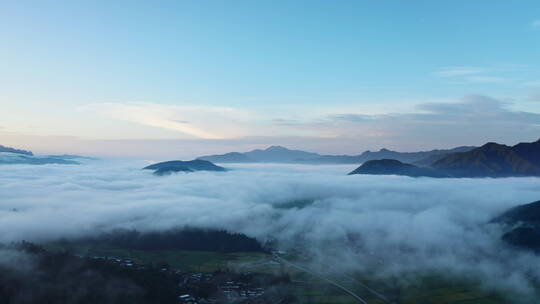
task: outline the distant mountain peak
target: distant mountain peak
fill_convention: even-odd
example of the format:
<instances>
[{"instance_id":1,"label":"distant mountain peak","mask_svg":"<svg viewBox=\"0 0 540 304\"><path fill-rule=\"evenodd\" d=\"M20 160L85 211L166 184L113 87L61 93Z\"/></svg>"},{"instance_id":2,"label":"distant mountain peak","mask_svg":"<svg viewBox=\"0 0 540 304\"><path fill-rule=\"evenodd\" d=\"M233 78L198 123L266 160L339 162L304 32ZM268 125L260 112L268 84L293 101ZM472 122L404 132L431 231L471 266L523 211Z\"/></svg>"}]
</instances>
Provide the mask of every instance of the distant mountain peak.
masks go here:
<instances>
[{"instance_id":1,"label":"distant mountain peak","mask_svg":"<svg viewBox=\"0 0 540 304\"><path fill-rule=\"evenodd\" d=\"M487 148L491 149L496 148L510 148L510 147L505 145L494 142L489 142L480 147L481 148Z\"/></svg>"},{"instance_id":2,"label":"distant mountain peak","mask_svg":"<svg viewBox=\"0 0 540 304\"><path fill-rule=\"evenodd\" d=\"M291 150L287 148L282 146L276 145L272 145L265 149L265 151L289 151Z\"/></svg>"},{"instance_id":3,"label":"distant mountain peak","mask_svg":"<svg viewBox=\"0 0 540 304\"><path fill-rule=\"evenodd\" d=\"M240 152L235 152L218 155L211 155L199 157L201 159L211 161L217 163L292 163L312 160L323 156L320 154L298 150L292 150L282 146L276 145L272 145L265 149L256 149L248 152L238 153Z\"/></svg>"},{"instance_id":4,"label":"distant mountain peak","mask_svg":"<svg viewBox=\"0 0 540 304\"><path fill-rule=\"evenodd\" d=\"M321 164L360 164L367 161L388 158L396 159L405 162L414 162L422 160L428 157L442 156L449 153L468 151L476 147L459 147L452 149L415 152L398 152L383 148L378 151L366 151L358 155L323 155L316 153L299 150L292 150L279 145L272 145L265 149L258 149L247 152L230 152L225 154L201 156L199 159L209 160L215 163L288 163ZM434 158L428 163L430 164L439 158Z\"/></svg>"}]
</instances>

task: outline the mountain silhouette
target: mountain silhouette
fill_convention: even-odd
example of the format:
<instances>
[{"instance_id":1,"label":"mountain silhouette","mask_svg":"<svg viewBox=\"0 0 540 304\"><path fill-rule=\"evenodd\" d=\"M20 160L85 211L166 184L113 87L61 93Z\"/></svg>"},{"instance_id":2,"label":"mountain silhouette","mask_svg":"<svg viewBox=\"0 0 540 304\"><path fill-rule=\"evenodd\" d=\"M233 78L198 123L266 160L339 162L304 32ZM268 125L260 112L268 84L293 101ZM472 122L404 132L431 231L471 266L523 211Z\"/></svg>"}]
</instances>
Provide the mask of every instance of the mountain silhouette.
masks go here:
<instances>
[{"instance_id":1,"label":"mountain silhouette","mask_svg":"<svg viewBox=\"0 0 540 304\"><path fill-rule=\"evenodd\" d=\"M167 175L178 172L184 172L207 171L226 171L226 169L222 167L216 165L211 162L203 160L197 159L190 161L182 161L178 160L162 162L154 164L148 166L143 168L145 170L154 170L154 175L162 176Z\"/></svg>"},{"instance_id":2,"label":"mountain silhouette","mask_svg":"<svg viewBox=\"0 0 540 304\"><path fill-rule=\"evenodd\" d=\"M33 156L33 153L30 151L18 149L13 148L1 145L0 146L0 152L6 152L20 154L31 156Z\"/></svg>"},{"instance_id":3,"label":"mountain silhouette","mask_svg":"<svg viewBox=\"0 0 540 304\"><path fill-rule=\"evenodd\" d=\"M464 146L446 150L436 150L416 152L397 152L383 148L378 151L366 151L358 155L323 155L316 153L299 150L293 150L280 146L271 146L266 149L259 149L246 152L231 152L226 154L202 156L197 159L207 160L216 163L288 163L311 164L360 164L370 160L387 159L395 159L404 162L411 163L424 160L432 156L434 160L430 161L429 164L450 153L468 151L476 147L468 147Z\"/></svg>"},{"instance_id":4,"label":"mountain silhouette","mask_svg":"<svg viewBox=\"0 0 540 304\"><path fill-rule=\"evenodd\" d=\"M391 159L383 159L381 160L371 160L364 163L359 167L353 171L348 174L351 175L360 174L383 175L400 175L414 177L447 177L445 174L433 169L427 168L418 167L414 165L410 164L403 163L397 160Z\"/></svg>"},{"instance_id":5,"label":"mountain silhouette","mask_svg":"<svg viewBox=\"0 0 540 304\"><path fill-rule=\"evenodd\" d=\"M502 238L503 240L512 245L522 248L536 251L540 251L540 201L518 206L510 209L490 221L492 223L502 224L506 228Z\"/></svg>"},{"instance_id":6,"label":"mountain silhouette","mask_svg":"<svg viewBox=\"0 0 540 304\"><path fill-rule=\"evenodd\" d=\"M540 140L533 143L521 143L512 147L491 142L480 147L467 152L453 153L442 158L433 163L432 168L443 171L455 177L498 177L521 176L540 176Z\"/></svg>"}]
</instances>

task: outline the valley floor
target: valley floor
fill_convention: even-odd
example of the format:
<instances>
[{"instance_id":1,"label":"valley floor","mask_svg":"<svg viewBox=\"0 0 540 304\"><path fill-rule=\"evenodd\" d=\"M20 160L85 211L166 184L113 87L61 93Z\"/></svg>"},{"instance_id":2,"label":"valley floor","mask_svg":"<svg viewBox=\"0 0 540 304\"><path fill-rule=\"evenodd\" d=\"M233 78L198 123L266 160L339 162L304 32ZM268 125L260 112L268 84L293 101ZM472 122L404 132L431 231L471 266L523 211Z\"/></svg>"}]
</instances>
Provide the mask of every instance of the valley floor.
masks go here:
<instances>
[{"instance_id":1,"label":"valley floor","mask_svg":"<svg viewBox=\"0 0 540 304\"><path fill-rule=\"evenodd\" d=\"M511 295L495 291L486 291L474 280L459 278L448 278L438 274L417 274L399 278L369 279L376 276L365 273L357 273L352 276L336 274L320 274L300 269L271 254L259 253L225 253L205 251L165 250L138 250L101 246L94 247L80 246L63 247L56 245L48 245L48 249L54 251L67 250L78 256L99 259L104 258L121 261L128 261L134 265L152 265L190 276L201 276L222 272L227 273L268 275L278 278L288 279L274 286L265 286L265 289L278 289L282 303L293 303L336 304L355 303L382 304L386 303L415 304L491 304L524 303L531 304L536 302L522 302ZM356 294L361 300L328 282L334 282ZM242 299L237 297L239 293L234 295L223 303L235 303ZM201 288L194 288L200 283L191 284L191 292ZM215 290L222 290L223 286L216 285ZM294 254L286 256L294 258Z\"/></svg>"}]
</instances>

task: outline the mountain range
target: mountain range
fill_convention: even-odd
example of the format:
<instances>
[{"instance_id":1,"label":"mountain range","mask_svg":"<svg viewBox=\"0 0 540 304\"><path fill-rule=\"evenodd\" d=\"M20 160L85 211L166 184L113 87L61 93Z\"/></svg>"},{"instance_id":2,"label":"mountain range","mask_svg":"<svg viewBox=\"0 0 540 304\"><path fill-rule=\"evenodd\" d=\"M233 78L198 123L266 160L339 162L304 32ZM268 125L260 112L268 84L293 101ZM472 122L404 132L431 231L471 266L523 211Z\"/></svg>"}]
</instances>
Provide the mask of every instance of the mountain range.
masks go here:
<instances>
[{"instance_id":1,"label":"mountain range","mask_svg":"<svg viewBox=\"0 0 540 304\"><path fill-rule=\"evenodd\" d=\"M469 151L463 152L448 153L437 159L430 157L416 163L424 164L422 166L416 166L386 159L373 161L365 163L349 174L387 174L413 176L448 177L509 177L532 176L540 176L540 140L530 143L521 143L514 146L509 146L491 142Z\"/></svg>"},{"instance_id":2,"label":"mountain range","mask_svg":"<svg viewBox=\"0 0 540 304\"><path fill-rule=\"evenodd\" d=\"M529 143L521 143L514 146L509 146L491 142L470 151L450 154L438 160L431 165L432 168L443 171L453 176L460 177L498 177L521 176L540 176L540 139L535 142Z\"/></svg>"},{"instance_id":3,"label":"mountain range","mask_svg":"<svg viewBox=\"0 0 540 304\"><path fill-rule=\"evenodd\" d=\"M361 166L349 173L349 175L361 174L376 175L400 175L414 177L450 177L444 173L440 171L425 167L419 167L414 165L401 162L397 160L391 159L383 159L381 160L371 160L364 163Z\"/></svg>"},{"instance_id":4,"label":"mountain range","mask_svg":"<svg viewBox=\"0 0 540 304\"><path fill-rule=\"evenodd\" d=\"M383 149L374 152L366 151L358 155L323 155L316 153L299 150L291 150L281 146L271 146L266 149L258 149L247 152L234 152L218 155L203 156L191 161L173 161L156 164L143 169L153 169L157 175L168 174L174 172L188 172L204 170L217 171L225 171L225 169L212 163L285 163L308 164L362 164L349 174L372 174L438 177L509 177L540 176L540 139L530 143L521 143L511 146L490 142L479 147L463 146L451 149L414 152L400 152ZM0 145L0 164L79 164L77 160L86 158L74 155L38 156L34 155L31 151L21 150Z\"/></svg>"},{"instance_id":5,"label":"mountain range","mask_svg":"<svg viewBox=\"0 0 540 304\"><path fill-rule=\"evenodd\" d=\"M0 152L0 165L5 165L22 164L33 165L56 164L80 164L76 161L71 159L66 159L59 157L43 156L39 156L19 153L5 152Z\"/></svg>"},{"instance_id":6,"label":"mountain range","mask_svg":"<svg viewBox=\"0 0 540 304\"><path fill-rule=\"evenodd\" d=\"M54 164L80 164L79 160L95 160L95 158L73 155L63 154L65 155L35 155L30 151L13 148L0 145L0 165L23 164L35 165Z\"/></svg>"},{"instance_id":7,"label":"mountain range","mask_svg":"<svg viewBox=\"0 0 540 304\"><path fill-rule=\"evenodd\" d=\"M476 147L471 147L465 146L444 150L437 150L414 152L398 152L382 148L378 151L366 151L358 155L323 155L316 153L297 150L293 150L280 146L271 146L266 149L258 149L247 152L231 152L226 154L202 156L198 158L216 163L287 163L310 164L360 164L370 160L385 159L393 159L408 163L417 163L415 162L430 164L451 153L470 151Z\"/></svg>"}]
</instances>

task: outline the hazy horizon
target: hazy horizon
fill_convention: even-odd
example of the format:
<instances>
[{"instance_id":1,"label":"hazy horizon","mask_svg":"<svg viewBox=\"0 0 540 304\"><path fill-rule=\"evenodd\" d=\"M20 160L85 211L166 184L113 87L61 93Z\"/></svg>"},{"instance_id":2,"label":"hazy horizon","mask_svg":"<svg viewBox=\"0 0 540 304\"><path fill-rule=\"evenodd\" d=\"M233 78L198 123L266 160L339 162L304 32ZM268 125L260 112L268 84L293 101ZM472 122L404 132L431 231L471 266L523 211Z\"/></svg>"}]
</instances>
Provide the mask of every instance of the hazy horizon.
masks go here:
<instances>
[{"instance_id":1,"label":"hazy horizon","mask_svg":"<svg viewBox=\"0 0 540 304\"><path fill-rule=\"evenodd\" d=\"M497 142L493 140L468 144L464 143L452 145L428 145L424 148L412 148L404 149L394 148L390 142L387 146L374 144L374 148L357 149L354 144L348 145L349 149L343 151L341 146L334 146L323 148L309 144L299 145L294 138L284 140L285 144L276 143L273 138L254 139L245 144L238 144L233 141L215 142L197 142L177 140L131 140L87 141L75 140L68 147L32 149L32 145L9 145L10 141L0 143L2 145L9 147L31 151L38 155L55 155L66 154L115 159L163 160L169 158L189 159L208 155L221 154L232 152L247 152L257 149L266 149L272 146L280 146L292 150L298 150L326 155L359 155L364 152L385 149L401 152L412 152L429 151L439 149L450 149L462 146L481 146L489 142ZM539 138L532 138L524 141L518 140L507 142L498 142L496 143L512 146L521 142L534 142ZM132 153L127 147L134 149ZM364 145L358 144L359 147Z\"/></svg>"}]
</instances>

